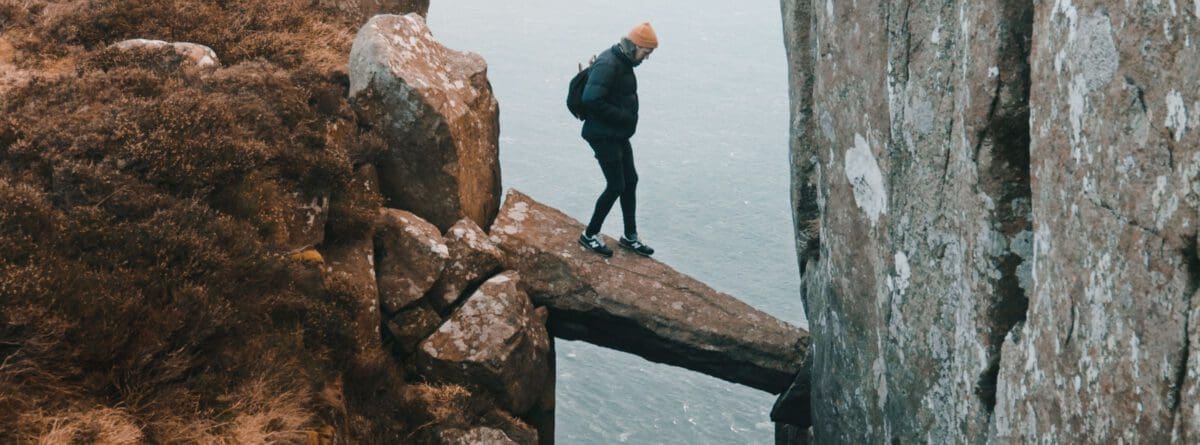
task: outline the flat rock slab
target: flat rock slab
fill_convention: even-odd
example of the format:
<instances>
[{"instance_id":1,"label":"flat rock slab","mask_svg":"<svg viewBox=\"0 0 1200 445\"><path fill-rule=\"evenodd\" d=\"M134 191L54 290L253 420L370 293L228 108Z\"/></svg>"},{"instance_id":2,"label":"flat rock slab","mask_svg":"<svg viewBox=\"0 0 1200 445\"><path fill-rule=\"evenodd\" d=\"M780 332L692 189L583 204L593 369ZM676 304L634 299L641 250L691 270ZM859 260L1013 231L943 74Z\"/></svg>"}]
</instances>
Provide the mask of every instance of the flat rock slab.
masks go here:
<instances>
[{"instance_id":1,"label":"flat rock slab","mask_svg":"<svg viewBox=\"0 0 1200 445\"><path fill-rule=\"evenodd\" d=\"M490 233L505 253L506 268L519 271L524 285L536 305L550 308L549 328L555 337L582 341L638 355L655 362L678 366L776 394L788 388L807 354L808 333L775 318L656 261L619 250L613 258L605 258L585 250L576 243L584 225L557 210L544 205L515 190L510 190ZM616 240L606 239L607 244L616 247Z\"/></svg>"}]
</instances>

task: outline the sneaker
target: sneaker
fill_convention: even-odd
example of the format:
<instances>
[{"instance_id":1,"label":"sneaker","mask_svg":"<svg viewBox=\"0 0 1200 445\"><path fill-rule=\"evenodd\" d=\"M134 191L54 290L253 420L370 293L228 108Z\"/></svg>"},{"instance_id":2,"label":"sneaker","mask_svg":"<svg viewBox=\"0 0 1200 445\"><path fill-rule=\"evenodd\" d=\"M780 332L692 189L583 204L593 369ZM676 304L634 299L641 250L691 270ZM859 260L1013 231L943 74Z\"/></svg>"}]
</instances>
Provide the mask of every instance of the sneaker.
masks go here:
<instances>
[{"instance_id":1,"label":"sneaker","mask_svg":"<svg viewBox=\"0 0 1200 445\"><path fill-rule=\"evenodd\" d=\"M598 235L593 236L589 236L584 233L580 235L578 240L579 244L592 251L600 254L606 257L611 257L614 252L603 243Z\"/></svg>"},{"instance_id":2,"label":"sneaker","mask_svg":"<svg viewBox=\"0 0 1200 445\"><path fill-rule=\"evenodd\" d=\"M635 253L642 256L649 257L655 252L654 249L646 245L636 238L636 235L632 240L623 236L619 240L619 245L634 252Z\"/></svg>"}]
</instances>

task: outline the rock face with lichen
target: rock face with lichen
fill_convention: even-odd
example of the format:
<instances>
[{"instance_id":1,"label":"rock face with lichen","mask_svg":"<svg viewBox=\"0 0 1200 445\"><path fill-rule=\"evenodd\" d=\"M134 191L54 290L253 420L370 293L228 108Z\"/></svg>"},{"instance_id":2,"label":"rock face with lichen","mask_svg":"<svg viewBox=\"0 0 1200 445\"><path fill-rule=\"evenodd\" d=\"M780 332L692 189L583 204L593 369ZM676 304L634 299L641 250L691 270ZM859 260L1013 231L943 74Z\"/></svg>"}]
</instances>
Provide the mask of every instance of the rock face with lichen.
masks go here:
<instances>
[{"instance_id":1,"label":"rock face with lichen","mask_svg":"<svg viewBox=\"0 0 1200 445\"><path fill-rule=\"evenodd\" d=\"M374 16L359 30L350 54L350 95L360 116L381 128L387 138L388 148L378 166L384 194L390 207L405 209L422 216L444 231L464 217L472 219L481 227L489 226L499 206L500 194L500 168L498 156L498 107L487 78L487 64L478 54L450 50L435 40L419 14Z\"/></svg>"},{"instance_id":2,"label":"rock face with lichen","mask_svg":"<svg viewBox=\"0 0 1200 445\"><path fill-rule=\"evenodd\" d=\"M788 37L793 109L792 149L794 204L805 287L804 298L813 341L812 407L816 442L982 442L988 433L1001 340L1024 314L1025 292L1029 285L1030 228L1027 123L1029 6L1000 2L935 4L783 2Z\"/></svg>"},{"instance_id":3,"label":"rock face with lichen","mask_svg":"<svg viewBox=\"0 0 1200 445\"><path fill-rule=\"evenodd\" d=\"M447 230L444 237L449 253L447 266L431 290L429 300L434 306L444 310L459 301L468 288L479 285L482 280L498 272L501 266L503 254L484 231L470 219L463 219Z\"/></svg>"},{"instance_id":4,"label":"rock face with lichen","mask_svg":"<svg viewBox=\"0 0 1200 445\"><path fill-rule=\"evenodd\" d=\"M1195 41L1200 32L1200 3L1085 3L1059 2L1037 4L1033 31L1031 88L1031 162L1034 225L1032 282L1027 320L1009 335L1004 345L993 434L997 442L1196 443L1200 438L1200 359L1199 299L1195 298L1200 279L1196 240L1200 203L1200 88L1200 52Z\"/></svg>"},{"instance_id":5,"label":"rock face with lichen","mask_svg":"<svg viewBox=\"0 0 1200 445\"><path fill-rule=\"evenodd\" d=\"M489 279L431 335L422 342L417 353L416 361L421 373L432 381L455 383L476 388L491 394L504 409L519 415L529 412L539 400L542 388L553 379L548 355L550 351L550 339L545 327L546 309L535 310L527 295L518 288L519 275L514 272L505 272Z\"/></svg>"},{"instance_id":6,"label":"rock face with lichen","mask_svg":"<svg viewBox=\"0 0 1200 445\"><path fill-rule=\"evenodd\" d=\"M394 314L417 301L432 287L445 267L449 254L447 247L438 229L420 217L403 210L383 208L380 213L376 238L375 257L378 263L378 283L381 306L387 314Z\"/></svg>"},{"instance_id":7,"label":"rock face with lichen","mask_svg":"<svg viewBox=\"0 0 1200 445\"><path fill-rule=\"evenodd\" d=\"M899 442L982 443L1147 440L1186 440L1200 423L1193 355L1200 332L1190 321L1200 271L1194 226L1200 201L1200 143L1189 122L1200 110L1194 73L1200 66L1200 54L1190 42L1200 13L1171 5L974 3L912 4L781 0L791 76L793 203L805 305L812 334L812 435L817 443Z\"/></svg>"}]
</instances>

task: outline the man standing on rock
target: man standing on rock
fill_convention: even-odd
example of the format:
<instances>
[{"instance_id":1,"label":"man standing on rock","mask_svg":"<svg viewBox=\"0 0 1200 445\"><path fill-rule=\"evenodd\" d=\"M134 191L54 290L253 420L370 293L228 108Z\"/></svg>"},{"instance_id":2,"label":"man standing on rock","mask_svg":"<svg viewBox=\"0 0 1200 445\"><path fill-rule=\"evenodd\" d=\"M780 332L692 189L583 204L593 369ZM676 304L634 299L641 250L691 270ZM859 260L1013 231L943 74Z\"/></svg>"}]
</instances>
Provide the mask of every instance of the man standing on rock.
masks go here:
<instances>
[{"instance_id":1,"label":"man standing on rock","mask_svg":"<svg viewBox=\"0 0 1200 445\"><path fill-rule=\"evenodd\" d=\"M643 256L651 256L655 251L640 241L637 234L635 213L636 203L635 191L638 178L634 164L630 138L635 132L638 119L637 83L633 68L648 58L658 44L656 35L649 23L645 22L636 26L613 47L597 56L590 69L590 73L582 94L585 120L581 135L592 147L606 181L606 187L597 200L593 215L585 231L578 240L581 245L607 257L614 253L604 244L599 235L603 223L614 203L619 197L624 221L624 234L618 242L621 246Z\"/></svg>"}]
</instances>

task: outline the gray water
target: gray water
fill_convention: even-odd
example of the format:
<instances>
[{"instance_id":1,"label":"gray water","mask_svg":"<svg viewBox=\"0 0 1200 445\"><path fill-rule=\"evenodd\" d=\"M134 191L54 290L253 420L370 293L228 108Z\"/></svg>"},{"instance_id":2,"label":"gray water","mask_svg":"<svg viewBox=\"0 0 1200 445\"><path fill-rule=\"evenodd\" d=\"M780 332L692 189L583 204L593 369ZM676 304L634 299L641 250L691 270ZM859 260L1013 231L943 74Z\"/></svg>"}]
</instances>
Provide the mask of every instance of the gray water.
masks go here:
<instances>
[{"instance_id":1,"label":"gray water","mask_svg":"<svg viewBox=\"0 0 1200 445\"><path fill-rule=\"evenodd\" d=\"M735 2L711 0L674 1L449 0L432 2L428 22L436 38L451 48L479 53L489 62L489 77L500 104L500 151L504 187L517 189L580 220L587 221L604 179L586 143L579 137L580 123L568 114L564 104L566 88L579 63L606 49L638 22L650 20L659 35L660 47L637 71L641 109L638 134L632 140L638 171L638 219L640 236L657 250L656 259L792 324L807 327L798 293L799 283L789 209L787 75L778 1ZM775 397L764 392L580 342L558 340L556 439L561 444L659 443L670 444L771 444L774 427L768 416ZM604 227L605 234L620 235L620 206L615 206Z\"/></svg>"}]
</instances>

